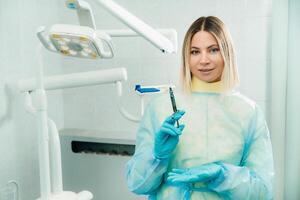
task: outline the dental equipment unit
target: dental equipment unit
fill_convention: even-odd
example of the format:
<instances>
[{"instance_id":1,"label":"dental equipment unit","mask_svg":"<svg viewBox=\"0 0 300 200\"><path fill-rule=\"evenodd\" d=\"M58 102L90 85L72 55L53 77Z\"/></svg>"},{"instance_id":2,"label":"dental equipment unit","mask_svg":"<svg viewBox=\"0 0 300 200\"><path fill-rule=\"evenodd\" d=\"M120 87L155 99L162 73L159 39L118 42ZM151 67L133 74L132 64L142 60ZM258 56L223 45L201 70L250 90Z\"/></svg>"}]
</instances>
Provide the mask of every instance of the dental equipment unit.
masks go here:
<instances>
[{"instance_id":1,"label":"dental equipment unit","mask_svg":"<svg viewBox=\"0 0 300 200\"><path fill-rule=\"evenodd\" d=\"M131 29L127 30L97 30L92 10L89 4L82 0L67 0L66 4L68 8L77 10L77 14L79 19L80 25L58 24L53 25L49 30L47 35L45 26L41 26L38 30L38 38L46 49L69 56L84 58L91 58L95 59L100 58L112 58L114 55L112 39L111 37L128 37L141 36L165 53L173 53L177 52L177 32L173 29L160 29L156 30L114 2L110 0L97 0L99 4Z\"/></svg>"},{"instance_id":2,"label":"dental equipment unit","mask_svg":"<svg viewBox=\"0 0 300 200\"><path fill-rule=\"evenodd\" d=\"M37 78L35 79L20 80L17 85L18 91L24 93L25 93L25 103L27 111L35 115L38 121L38 134L40 181L41 195L38 200L91 200L94 196L88 191L83 191L79 193L75 193L70 191L63 191L62 177L61 154L59 135L55 123L47 116L47 103L46 90L53 90L67 88L79 87L103 84L125 81L127 78L126 70L122 68L95 71L91 72L77 73L47 77L44 80L42 58L40 54L41 52L41 46L37 47L38 60L39 62L37 66L38 68ZM35 105L33 107L30 93L35 91L37 100Z\"/></svg>"},{"instance_id":3,"label":"dental equipment unit","mask_svg":"<svg viewBox=\"0 0 300 200\"><path fill-rule=\"evenodd\" d=\"M45 26L38 27L37 35L44 47L50 51L59 53L65 56L93 59L102 58L111 58L114 56L112 40L111 37L130 37L141 36L157 47L163 52L168 53L175 53L177 50L177 32L173 29L160 29L156 30L145 23L111 0L96 0L99 4L131 29L123 30L96 30L96 27L93 12L90 5L86 2L82 0L67 0L66 5L69 9L76 9L80 25L57 24L52 26L47 35ZM119 100L118 107L121 114L130 121L136 122L140 121L140 117L135 117L128 113L121 105L122 87L121 82L117 82L117 88ZM141 115L144 112L143 99L142 97L142 102ZM166 35L170 40L165 37Z\"/></svg>"},{"instance_id":4,"label":"dental equipment unit","mask_svg":"<svg viewBox=\"0 0 300 200\"><path fill-rule=\"evenodd\" d=\"M105 9L115 17L130 28L129 30L102 30L105 35L105 33L112 37L124 37L141 36L151 43L153 45L165 53L177 53L177 32L173 29L155 29L150 26L128 11L113 1L111 0L97 0L97 3L101 5L101 7ZM95 30L96 30L96 27L91 6L86 2L82 0L67 0L66 4L69 9L76 9L79 20L81 26L87 26Z\"/></svg>"},{"instance_id":5,"label":"dental equipment unit","mask_svg":"<svg viewBox=\"0 0 300 200\"><path fill-rule=\"evenodd\" d=\"M121 114L131 121L139 121L140 119L132 116L122 108L120 98L122 95L122 81L127 81L127 71L123 68L119 68L61 75L44 77L43 70L43 61L41 53L41 44L37 49L38 61L36 78L23 80L19 80L17 84L17 91L25 94L25 102L26 110L37 118L39 162L40 190L40 196L37 200L92 200L93 194L88 191L83 191L78 193L63 190L60 139L55 123L48 117L47 110L47 103L46 90L52 90L88 86L112 83L116 83L119 99L118 105ZM89 4L82 0L68 0L66 3L69 9L76 9L79 19L80 25L58 24L52 25L47 34L44 26L39 27L37 31L37 36L41 43L47 50L67 56L90 59L100 59L111 58L114 56L112 40L111 37L124 37L141 36L165 53L173 53L177 51L177 34L175 30L171 29L165 29L155 30L117 4L110 0L98 0L97 2L104 8L129 27L132 30L97 30L92 10ZM170 86L156 86L161 91L165 91ZM31 93L35 93L36 102L33 106ZM141 92L143 88L141 87L135 91ZM142 115L144 109L142 105ZM171 38L170 40L164 36Z\"/></svg>"}]
</instances>

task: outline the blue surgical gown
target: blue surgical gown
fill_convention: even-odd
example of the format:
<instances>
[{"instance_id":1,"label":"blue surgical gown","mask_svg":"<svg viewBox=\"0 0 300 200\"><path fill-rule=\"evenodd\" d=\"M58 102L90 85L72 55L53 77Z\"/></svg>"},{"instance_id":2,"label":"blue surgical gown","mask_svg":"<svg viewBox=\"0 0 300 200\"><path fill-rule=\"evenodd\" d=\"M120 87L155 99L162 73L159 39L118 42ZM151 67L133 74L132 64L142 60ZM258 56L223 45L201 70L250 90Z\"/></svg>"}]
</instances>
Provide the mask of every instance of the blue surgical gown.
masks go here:
<instances>
[{"instance_id":1,"label":"blue surgical gown","mask_svg":"<svg viewBox=\"0 0 300 200\"><path fill-rule=\"evenodd\" d=\"M149 199L154 200L205 200L229 199L240 200L261 200L273 199L272 188L272 181L274 174L272 150L268 128L263 114L256 103L239 93L233 91L225 94L198 92L194 92L190 95L184 95L179 93L175 93L177 105L177 109L186 111L185 115L180 120L180 124L185 124L185 129L180 137L179 142L170 159L166 160L160 160L153 157L154 136L160 127L165 118L173 113L172 108L168 94L163 94L155 98L148 104L138 130L136 141L136 149L134 155L126 166L126 178L129 189L133 192L137 194L149 195ZM207 188L199 183L179 185L168 184L166 180L167 173L173 168L179 168L183 169L198 166L215 161L222 162L226 169L225 180L214 187Z\"/></svg>"}]
</instances>

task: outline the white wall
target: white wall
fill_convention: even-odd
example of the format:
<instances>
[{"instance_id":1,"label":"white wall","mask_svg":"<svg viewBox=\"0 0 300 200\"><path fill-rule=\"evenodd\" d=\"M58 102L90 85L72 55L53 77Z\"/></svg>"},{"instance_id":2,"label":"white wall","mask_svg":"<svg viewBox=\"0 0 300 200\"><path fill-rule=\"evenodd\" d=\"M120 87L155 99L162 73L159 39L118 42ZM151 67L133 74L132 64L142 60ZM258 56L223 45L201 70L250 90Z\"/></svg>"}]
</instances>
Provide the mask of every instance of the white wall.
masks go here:
<instances>
[{"instance_id":1,"label":"white wall","mask_svg":"<svg viewBox=\"0 0 300 200\"><path fill-rule=\"evenodd\" d=\"M299 158L300 148L300 137L299 133L300 127L299 121L300 117L300 92L299 88L300 84L299 76L300 72L300 63L298 50L300 43L299 35L300 33L300 2L296 0L289 0L289 23L288 48L287 53L288 51L287 86L287 94L286 107L287 111L286 126L286 137L285 168L285 194L284 199L295 200L300 198L300 193L299 189L300 185L300 181L298 177L300 177L300 162Z\"/></svg>"},{"instance_id":2,"label":"white wall","mask_svg":"<svg viewBox=\"0 0 300 200\"><path fill-rule=\"evenodd\" d=\"M6 83L10 82L14 82L20 79L27 78L35 76L36 61L35 56L35 49L38 43L35 33L36 28L42 24L49 25L56 21L57 1L35 0L20 0L12 1L0 0L0 139L0 200L12 200L5 196L7 183L12 180L15 180L19 186L20 200L24 200L35 199L39 197L39 176L38 165L37 142L37 135L35 118L25 112L23 104L23 95L19 94L11 95L12 90L7 91L5 88ZM52 92L48 94L49 100L49 114L54 120L58 122L58 127L63 127L63 119L62 97L61 92ZM45 52L45 74L53 74L60 73L60 60L53 56Z\"/></svg>"}]
</instances>

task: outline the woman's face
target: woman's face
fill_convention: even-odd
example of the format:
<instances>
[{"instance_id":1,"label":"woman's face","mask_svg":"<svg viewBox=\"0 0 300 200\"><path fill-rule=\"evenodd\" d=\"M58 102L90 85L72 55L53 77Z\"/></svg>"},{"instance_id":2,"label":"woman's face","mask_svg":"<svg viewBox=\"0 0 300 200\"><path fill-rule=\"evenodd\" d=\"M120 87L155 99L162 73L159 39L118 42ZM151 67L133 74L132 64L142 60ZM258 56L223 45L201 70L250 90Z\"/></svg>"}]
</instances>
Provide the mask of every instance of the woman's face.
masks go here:
<instances>
[{"instance_id":1,"label":"woman's face","mask_svg":"<svg viewBox=\"0 0 300 200\"><path fill-rule=\"evenodd\" d=\"M216 39L211 33L204 31L198 31L192 38L191 43L189 64L192 75L203 81L211 83L212 82L216 82L221 80L221 76L224 68L224 61L221 54L219 46Z\"/></svg>"}]
</instances>

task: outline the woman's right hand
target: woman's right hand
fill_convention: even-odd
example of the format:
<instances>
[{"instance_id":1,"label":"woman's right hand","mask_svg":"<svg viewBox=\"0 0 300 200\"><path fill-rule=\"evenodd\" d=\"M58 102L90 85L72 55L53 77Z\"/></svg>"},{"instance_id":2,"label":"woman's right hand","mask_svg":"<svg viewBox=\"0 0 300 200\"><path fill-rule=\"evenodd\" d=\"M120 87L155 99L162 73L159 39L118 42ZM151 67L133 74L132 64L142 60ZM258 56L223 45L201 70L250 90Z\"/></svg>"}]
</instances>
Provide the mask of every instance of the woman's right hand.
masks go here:
<instances>
[{"instance_id":1,"label":"woman's right hand","mask_svg":"<svg viewBox=\"0 0 300 200\"><path fill-rule=\"evenodd\" d=\"M176 147L179 141L179 137L181 134L183 130L185 125L182 124L177 127L174 126L176 121L180 119L185 113L185 111L177 111L177 112L166 118L159 130L155 135L154 148L154 157L160 159L164 159L169 158Z\"/></svg>"}]
</instances>

